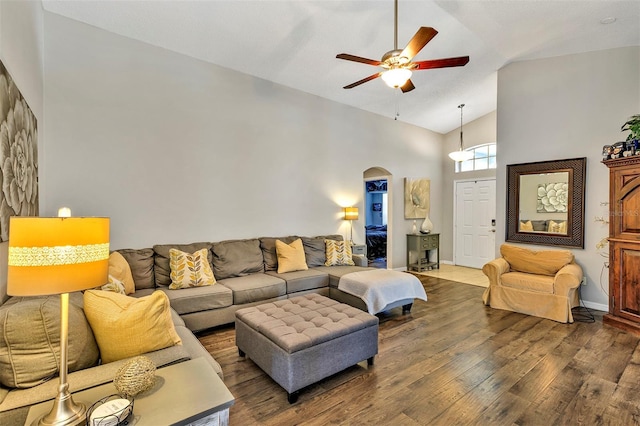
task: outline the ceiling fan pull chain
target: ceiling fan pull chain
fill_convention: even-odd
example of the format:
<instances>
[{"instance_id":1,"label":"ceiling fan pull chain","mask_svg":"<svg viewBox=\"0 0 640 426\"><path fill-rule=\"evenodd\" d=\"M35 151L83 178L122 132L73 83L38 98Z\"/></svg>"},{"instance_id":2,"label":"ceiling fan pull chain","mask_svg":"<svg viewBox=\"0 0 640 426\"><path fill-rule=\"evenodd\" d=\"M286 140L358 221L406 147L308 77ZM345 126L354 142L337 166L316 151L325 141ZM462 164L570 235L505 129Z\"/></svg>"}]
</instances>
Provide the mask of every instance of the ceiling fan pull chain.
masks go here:
<instances>
[{"instance_id":1,"label":"ceiling fan pull chain","mask_svg":"<svg viewBox=\"0 0 640 426\"><path fill-rule=\"evenodd\" d=\"M400 115L399 110L399 106L400 98L399 93L400 95L400 89L396 89L395 92L395 115L394 120L398 121L397 120Z\"/></svg>"}]
</instances>

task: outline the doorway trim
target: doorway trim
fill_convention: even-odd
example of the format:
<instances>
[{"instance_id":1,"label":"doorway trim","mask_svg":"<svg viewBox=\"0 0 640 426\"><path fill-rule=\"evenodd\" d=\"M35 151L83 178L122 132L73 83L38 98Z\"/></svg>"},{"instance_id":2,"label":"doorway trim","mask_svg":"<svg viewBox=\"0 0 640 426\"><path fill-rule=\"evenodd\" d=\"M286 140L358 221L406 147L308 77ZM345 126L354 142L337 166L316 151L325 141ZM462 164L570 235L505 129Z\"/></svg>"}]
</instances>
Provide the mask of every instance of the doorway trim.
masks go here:
<instances>
[{"instance_id":1,"label":"doorway trim","mask_svg":"<svg viewBox=\"0 0 640 426\"><path fill-rule=\"evenodd\" d=\"M366 199L366 183L370 181L380 180L382 179L387 180L387 263L387 269L392 269L393 247L393 197L393 177L391 173L383 167L375 166L367 169L363 172L363 199ZM365 231L365 239L366 237L366 229Z\"/></svg>"},{"instance_id":2,"label":"doorway trim","mask_svg":"<svg viewBox=\"0 0 640 426\"><path fill-rule=\"evenodd\" d=\"M453 181L453 186L452 190L453 194L453 224L452 222L453 230L452 234L453 240L453 264L457 266L457 243L458 231L457 227L458 211L457 198L456 191L458 183L470 182L489 181L494 181L497 183L496 177L481 177L477 178L469 178L457 179ZM494 256L495 254L495 243L494 245ZM494 199L496 195L498 194L494 194Z\"/></svg>"}]
</instances>

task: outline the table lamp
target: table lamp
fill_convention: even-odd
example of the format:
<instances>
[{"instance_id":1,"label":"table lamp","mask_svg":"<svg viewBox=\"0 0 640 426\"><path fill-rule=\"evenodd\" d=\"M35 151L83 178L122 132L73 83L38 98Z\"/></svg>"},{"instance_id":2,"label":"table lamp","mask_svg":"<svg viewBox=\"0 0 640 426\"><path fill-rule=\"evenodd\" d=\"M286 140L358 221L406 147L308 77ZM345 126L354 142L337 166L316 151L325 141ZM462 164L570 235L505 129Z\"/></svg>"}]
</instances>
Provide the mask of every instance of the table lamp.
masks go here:
<instances>
[{"instance_id":1,"label":"table lamp","mask_svg":"<svg viewBox=\"0 0 640 426\"><path fill-rule=\"evenodd\" d=\"M358 208L356 207L345 207L344 210L344 220L348 220L350 223L350 243L353 247L354 243L352 238L352 234L353 228L352 223L354 220L358 220L359 217L358 212Z\"/></svg>"},{"instance_id":2,"label":"table lamp","mask_svg":"<svg viewBox=\"0 0 640 426\"><path fill-rule=\"evenodd\" d=\"M34 296L60 294L60 356L58 393L51 411L36 422L40 425L70 425L85 424L86 405L74 402L68 388L67 378L68 324L68 313L69 293L103 285L108 279L109 235L109 218L101 218L59 217L55 218L31 217L14 217L10 218L8 258L7 293L12 296Z\"/></svg>"}]
</instances>

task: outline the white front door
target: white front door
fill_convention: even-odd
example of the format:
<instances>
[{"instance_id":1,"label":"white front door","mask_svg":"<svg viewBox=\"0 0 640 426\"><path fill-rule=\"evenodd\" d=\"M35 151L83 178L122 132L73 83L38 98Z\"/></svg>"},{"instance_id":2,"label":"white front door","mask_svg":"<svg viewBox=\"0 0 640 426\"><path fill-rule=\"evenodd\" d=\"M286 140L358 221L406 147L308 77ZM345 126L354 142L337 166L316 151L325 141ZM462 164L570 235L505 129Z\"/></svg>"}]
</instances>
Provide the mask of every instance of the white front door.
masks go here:
<instances>
[{"instance_id":1,"label":"white front door","mask_svg":"<svg viewBox=\"0 0 640 426\"><path fill-rule=\"evenodd\" d=\"M495 221L496 201L495 179L490 180L460 181L455 183L455 224L454 235L455 249L454 264L462 266L481 268L486 263L494 259L495 255Z\"/></svg>"}]
</instances>

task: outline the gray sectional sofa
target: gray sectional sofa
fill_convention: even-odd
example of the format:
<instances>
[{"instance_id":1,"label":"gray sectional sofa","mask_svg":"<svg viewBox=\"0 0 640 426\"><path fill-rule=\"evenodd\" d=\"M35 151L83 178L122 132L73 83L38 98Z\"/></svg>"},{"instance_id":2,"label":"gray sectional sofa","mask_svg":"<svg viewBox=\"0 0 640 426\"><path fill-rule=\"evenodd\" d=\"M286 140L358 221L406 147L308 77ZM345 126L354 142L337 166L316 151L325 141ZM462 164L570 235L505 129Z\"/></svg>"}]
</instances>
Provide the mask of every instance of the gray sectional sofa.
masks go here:
<instances>
[{"instance_id":1,"label":"gray sectional sofa","mask_svg":"<svg viewBox=\"0 0 640 426\"><path fill-rule=\"evenodd\" d=\"M145 354L159 367L199 357L205 358L221 378L223 370L200 343L193 333L210 328L234 322L236 310L242 308L313 292L338 299L343 295L337 288L339 278L347 273L366 269L367 259L362 255L353 255L355 266L325 266L325 239L343 240L341 235L309 237L290 236L279 238L266 237L262 238L186 244L165 244L143 249L117 249L128 262L135 284L135 297L142 297L159 290L166 293L170 301L175 328L183 344ZM169 251L172 248L191 253L203 248L207 248L210 263L217 282L211 286L170 290ZM30 405L51 399L55 395L58 383L56 378L27 389L11 389L0 387L0 424L20 424L20 419L24 419ZM68 381L72 392L110 382L119 368L127 359L68 373ZM276 239L289 243L298 238L302 239L309 270L277 274ZM82 304L82 294L72 295L72 300ZM5 304L13 303L11 298Z\"/></svg>"},{"instance_id":2,"label":"gray sectional sofa","mask_svg":"<svg viewBox=\"0 0 640 426\"><path fill-rule=\"evenodd\" d=\"M151 248L118 250L129 263L136 286L135 296L143 296L159 289L168 295L172 307L184 321L187 327L194 332L234 322L236 310L241 308L312 292L330 296L330 287L337 289L339 278L347 273L366 269L367 261L365 256L353 255L355 266L325 266L325 239L343 241L341 234L311 237L288 236L276 238L272 237L186 244L170 244L156 245ZM217 282L212 286L170 290L169 251L172 248L191 253L207 247L212 269ZM277 274L277 257L274 243L277 239L289 244L298 238L302 238L308 270Z\"/></svg>"}]
</instances>

